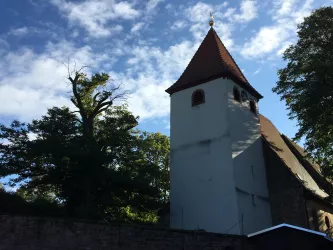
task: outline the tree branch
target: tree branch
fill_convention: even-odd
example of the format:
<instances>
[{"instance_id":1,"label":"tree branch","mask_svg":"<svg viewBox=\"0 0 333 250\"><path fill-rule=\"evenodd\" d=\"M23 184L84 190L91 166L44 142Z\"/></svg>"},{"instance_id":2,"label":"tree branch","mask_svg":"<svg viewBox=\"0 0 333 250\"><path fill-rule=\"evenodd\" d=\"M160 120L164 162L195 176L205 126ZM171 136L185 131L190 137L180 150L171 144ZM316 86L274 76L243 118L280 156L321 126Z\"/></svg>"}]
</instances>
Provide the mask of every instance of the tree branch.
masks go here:
<instances>
[{"instance_id":1,"label":"tree branch","mask_svg":"<svg viewBox=\"0 0 333 250\"><path fill-rule=\"evenodd\" d=\"M97 97L100 95L100 92L99 92L95 94L93 98L93 104L97 103L96 102Z\"/></svg>"},{"instance_id":2,"label":"tree branch","mask_svg":"<svg viewBox=\"0 0 333 250\"><path fill-rule=\"evenodd\" d=\"M74 111L72 111L71 114L78 113L80 113L80 111L78 110Z\"/></svg>"},{"instance_id":3,"label":"tree branch","mask_svg":"<svg viewBox=\"0 0 333 250\"><path fill-rule=\"evenodd\" d=\"M96 114L97 115L103 112L104 111L106 111L111 105L108 106L99 110Z\"/></svg>"},{"instance_id":4,"label":"tree branch","mask_svg":"<svg viewBox=\"0 0 333 250\"><path fill-rule=\"evenodd\" d=\"M108 107L111 106L113 102L114 101L109 101L107 102L101 103L95 107L95 108L92 112L90 116L90 118L92 118L96 117L96 115L100 113L100 109L104 107L104 106L108 106L105 108L104 109L110 108ZM107 99L106 97L105 99Z\"/></svg>"},{"instance_id":5,"label":"tree branch","mask_svg":"<svg viewBox=\"0 0 333 250\"><path fill-rule=\"evenodd\" d=\"M96 108L99 106L111 96L106 96L102 98L97 102L97 104Z\"/></svg>"},{"instance_id":6,"label":"tree branch","mask_svg":"<svg viewBox=\"0 0 333 250\"><path fill-rule=\"evenodd\" d=\"M115 97L110 98L110 101L105 102L108 97L109 99L109 96L107 96L98 101L98 103L97 105L92 112L90 116L90 117L94 117L100 113L106 110L107 109L113 104L114 100L123 98L127 93L127 91L126 91L122 93L114 96ZM118 89L119 89L119 86L115 88L110 91L113 92ZM106 106L108 107L105 107Z\"/></svg>"},{"instance_id":7,"label":"tree branch","mask_svg":"<svg viewBox=\"0 0 333 250\"><path fill-rule=\"evenodd\" d=\"M76 121L83 125L83 123L80 119L76 118L75 119Z\"/></svg>"},{"instance_id":8,"label":"tree branch","mask_svg":"<svg viewBox=\"0 0 333 250\"><path fill-rule=\"evenodd\" d=\"M117 95L112 98L111 97L111 101L113 101L117 99L121 99L126 96L126 95L128 92L129 91L125 91L122 93Z\"/></svg>"},{"instance_id":9,"label":"tree branch","mask_svg":"<svg viewBox=\"0 0 333 250\"><path fill-rule=\"evenodd\" d=\"M84 110L81 98L77 90L77 83L80 75L78 74L80 73L76 73L76 75L74 81L70 75L68 78L72 84L72 90L75 98L77 102L77 105L76 105L79 109L80 113L84 118L86 115L84 111ZM72 102L75 104L73 101Z\"/></svg>"}]
</instances>

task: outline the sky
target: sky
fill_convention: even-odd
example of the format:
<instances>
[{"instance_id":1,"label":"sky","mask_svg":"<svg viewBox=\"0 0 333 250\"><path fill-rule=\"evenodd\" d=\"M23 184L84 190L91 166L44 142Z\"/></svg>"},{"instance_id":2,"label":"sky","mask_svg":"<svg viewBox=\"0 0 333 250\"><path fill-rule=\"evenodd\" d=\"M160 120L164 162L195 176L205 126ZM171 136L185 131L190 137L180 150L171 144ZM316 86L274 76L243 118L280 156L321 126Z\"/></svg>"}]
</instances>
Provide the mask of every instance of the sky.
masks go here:
<instances>
[{"instance_id":1,"label":"sky","mask_svg":"<svg viewBox=\"0 0 333 250\"><path fill-rule=\"evenodd\" d=\"M184 70L208 31L209 13L212 9L215 19L215 29L225 45L234 58L252 86L265 97L259 101L259 111L273 122L281 132L292 138L297 131L296 122L288 119L286 107L279 97L271 91L277 80L277 70L285 65L281 55L286 48L297 41L297 25L316 8L333 4L333 0L233 0L225 1L209 0L205 1L159 0L140 1L136 0L121 1L113 0L3 0L0 10L0 123L8 124L14 119L28 122L45 114L47 108L55 106L71 106L68 96L70 92L70 84L66 81L67 69L64 64L79 68L84 65L90 67L85 70L89 73L107 72L113 80L112 84L122 84L122 88L129 91L128 102L129 108L134 114L140 116L140 128L152 132L159 132L169 135L169 126L170 99L165 90L175 82Z\"/></svg>"}]
</instances>

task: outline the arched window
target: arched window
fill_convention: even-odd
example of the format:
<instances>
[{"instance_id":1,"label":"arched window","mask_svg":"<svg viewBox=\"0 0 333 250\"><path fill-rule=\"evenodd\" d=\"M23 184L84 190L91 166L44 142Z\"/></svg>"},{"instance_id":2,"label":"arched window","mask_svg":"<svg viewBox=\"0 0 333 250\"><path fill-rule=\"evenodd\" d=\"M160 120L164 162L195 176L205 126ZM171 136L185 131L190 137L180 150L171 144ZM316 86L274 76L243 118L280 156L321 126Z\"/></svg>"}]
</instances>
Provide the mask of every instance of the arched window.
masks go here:
<instances>
[{"instance_id":1,"label":"arched window","mask_svg":"<svg viewBox=\"0 0 333 250\"><path fill-rule=\"evenodd\" d=\"M240 98L240 93L237 87L234 87L233 89L233 93L234 99L235 101L240 102L241 101Z\"/></svg>"},{"instance_id":2,"label":"arched window","mask_svg":"<svg viewBox=\"0 0 333 250\"><path fill-rule=\"evenodd\" d=\"M250 103L250 107L251 113L252 111L255 115L257 112L257 110L255 101L251 100Z\"/></svg>"},{"instance_id":3,"label":"arched window","mask_svg":"<svg viewBox=\"0 0 333 250\"><path fill-rule=\"evenodd\" d=\"M244 102L248 101L248 97L246 92L244 91L242 91L241 94L242 102Z\"/></svg>"},{"instance_id":4,"label":"arched window","mask_svg":"<svg viewBox=\"0 0 333 250\"><path fill-rule=\"evenodd\" d=\"M203 90L196 90L192 95L192 106L195 106L200 104L205 103L205 94Z\"/></svg>"},{"instance_id":5,"label":"arched window","mask_svg":"<svg viewBox=\"0 0 333 250\"><path fill-rule=\"evenodd\" d=\"M330 221L328 217L326 215L325 217L325 223L328 229L330 229L330 225L331 227L330 222Z\"/></svg>"}]
</instances>

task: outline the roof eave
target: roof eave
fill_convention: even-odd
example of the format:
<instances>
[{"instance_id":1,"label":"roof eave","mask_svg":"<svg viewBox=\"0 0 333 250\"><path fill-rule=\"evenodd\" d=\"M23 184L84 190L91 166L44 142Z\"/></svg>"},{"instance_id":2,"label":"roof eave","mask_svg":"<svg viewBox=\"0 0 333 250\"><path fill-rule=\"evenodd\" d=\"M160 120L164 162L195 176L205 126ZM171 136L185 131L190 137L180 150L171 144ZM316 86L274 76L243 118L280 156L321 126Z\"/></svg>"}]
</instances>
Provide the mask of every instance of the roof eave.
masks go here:
<instances>
[{"instance_id":1,"label":"roof eave","mask_svg":"<svg viewBox=\"0 0 333 250\"><path fill-rule=\"evenodd\" d=\"M248 238L265 233L275 230L280 228L285 227L298 230L301 231L313 234L325 237L327 236L326 234L321 232L312 230L289 224L284 223L282 224L281 224L268 228L265 229L257 232L252 233L246 236L248 237Z\"/></svg>"},{"instance_id":2,"label":"roof eave","mask_svg":"<svg viewBox=\"0 0 333 250\"><path fill-rule=\"evenodd\" d=\"M333 204L328 200L327 199L322 197L315 193L311 190L308 189L304 187L305 195L306 195L319 200L327 205L328 205L332 208L333 208Z\"/></svg>"},{"instance_id":3,"label":"roof eave","mask_svg":"<svg viewBox=\"0 0 333 250\"><path fill-rule=\"evenodd\" d=\"M258 100L263 98L263 96L250 85L239 79L233 75L229 73L225 72L222 72L222 73L203 79L195 82L189 83L185 85L181 86L175 86L177 82L167 89L165 90L168 94L172 95L172 94L188 88L190 88L204 83L220 78L225 77L229 78L240 85L245 89L251 94L258 99Z\"/></svg>"}]
</instances>

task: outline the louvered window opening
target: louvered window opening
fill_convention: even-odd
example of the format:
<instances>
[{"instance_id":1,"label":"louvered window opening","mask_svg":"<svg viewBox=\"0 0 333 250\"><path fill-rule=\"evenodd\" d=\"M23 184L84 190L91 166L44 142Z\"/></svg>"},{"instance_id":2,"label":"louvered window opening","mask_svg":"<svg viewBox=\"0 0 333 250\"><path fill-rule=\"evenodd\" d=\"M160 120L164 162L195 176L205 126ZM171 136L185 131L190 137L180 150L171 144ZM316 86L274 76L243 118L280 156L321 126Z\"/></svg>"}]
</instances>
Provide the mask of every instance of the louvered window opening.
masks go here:
<instances>
[{"instance_id":1,"label":"louvered window opening","mask_svg":"<svg viewBox=\"0 0 333 250\"><path fill-rule=\"evenodd\" d=\"M257 111L255 102L252 100L250 102L250 108L251 112L254 112L252 113L257 114Z\"/></svg>"},{"instance_id":2,"label":"louvered window opening","mask_svg":"<svg viewBox=\"0 0 333 250\"><path fill-rule=\"evenodd\" d=\"M233 90L234 100L238 102L241 102L240 95L240 93L237 87L234 87Z\"/></svg>"},{"instance_id":3,"label":"louvered window opening","mask_svg":"<svg viewBox=\"0 0 333 250\"><path fill-rule=\"evenodd\" d=\"M203 90L196 90L192 95L192 106L200 105L201 104L205 103L205 94Z\"/></svg>"},{"instance_id":4,"label":"louvered window opening","mask_svg":"<svg viewBox=\"0 0 333 250\"><path fill-rule=\"evenodd\" d=\"M244 91L242 91L241 94L242 102L247 102L248 101L248 97L246 92Z\"/></svg>"}]
</instances>

